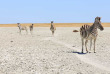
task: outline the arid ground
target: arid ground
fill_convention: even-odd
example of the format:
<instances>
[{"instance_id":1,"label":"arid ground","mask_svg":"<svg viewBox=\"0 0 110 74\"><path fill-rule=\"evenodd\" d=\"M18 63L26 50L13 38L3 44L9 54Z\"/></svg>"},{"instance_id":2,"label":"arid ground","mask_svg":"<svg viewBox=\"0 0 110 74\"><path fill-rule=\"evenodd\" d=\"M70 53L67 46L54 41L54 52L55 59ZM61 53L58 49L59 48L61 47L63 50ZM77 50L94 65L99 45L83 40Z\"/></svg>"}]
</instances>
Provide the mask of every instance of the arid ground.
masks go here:
<instances>
[{"instance_id":1,"label":"arid ground","mask_svg":"<svg viewBox=\"0 0 110 74\"><path fill-rule=\"evenodd\" d=\"M79 27L57 27L55 33L55 34L53 37L49 28L50 27L35 27L33 33L33 35L32 36L28 30L28 36L25 31L22 31L22 35L19 34L19 30L18 27L0 27L0 74L110 74L110 28L105 26L104 31L102 31L98 30L99 35L98 35L96 43L96 53L93 53L93 49L92 48L91 53L83 54L79 53L81 52L81 41L79 32L73 32L73 30L79 30ZM89 45L90 45L88 41L88 51L89 49Z\"/></svg>"}]
</instances>

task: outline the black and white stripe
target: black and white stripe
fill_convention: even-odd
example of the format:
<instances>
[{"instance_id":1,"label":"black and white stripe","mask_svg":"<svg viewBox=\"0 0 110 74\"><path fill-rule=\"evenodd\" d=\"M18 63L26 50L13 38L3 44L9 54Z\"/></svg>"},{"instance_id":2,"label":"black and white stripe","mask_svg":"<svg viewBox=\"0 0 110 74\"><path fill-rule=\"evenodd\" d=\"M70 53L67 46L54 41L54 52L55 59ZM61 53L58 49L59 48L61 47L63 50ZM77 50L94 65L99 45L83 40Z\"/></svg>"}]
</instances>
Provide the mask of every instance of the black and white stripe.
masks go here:
<instances>
[{"instance_id":1,"label":"black and white stripe","mask_svg":"<svg viewBox=\"0 0 110 74\"><path fill-rule=\"evenodd\" d=\"M29 26L31 34L33 34L33 25L35 24L33 24Z\"/></svg>"},{"instance_id":2,"label":"black and white stripe","mask_svg":"<svg viewBox=\"0 0 110 74\"><path fill-rule=\"evenodd\" d=\"M19 28L20 33L21 35L21 30L25 30L26 32L27 33L28 33L27 30L28 30L26 26L21 26L20 23L17 23L17 24Z\"/></svg>"},{"instance_id":3,"label":"black and white stripe","mask_svg":"<svg viewBox=\"0 0 110 74\"><path fill-rule=\"evenodd\" d=\"M51 21L50 31L51 30L52 31L52 35L54 35L54 33L56 29L56 28L53 23L53 21Z\"/></svg>"},{"instance_id":4,"label":"black and white stripe","mask_svg":"<svg viewBox=\"0 0 110 74\"><path fill-rule=\"evenodd\" d=\"M83 25L80 29L80 34L82 41L82 54L83 52L84 38L85 40L85 44L86 50L88 53L87 47L87 43L89 39L90 41L90 49L91 51L92 41L93 38L94 42L94 54L95 52L95 43L98 33L97 28L100 28L98 29L103 30L104 29L102 25L101 24L101 20L100 22L101 18L100 17L96 17L95 19L95 23L94 21L93 25L89 26L91 25Z\"/></svg>"},{"instance_id":5,"label":"black and white stripe","mask_svg":"<svg viewBox=\"0 0 110 74\"><path fill-rule=\"evenodd\" d=\"M91 27L88 25L83 25L80 29L80 34L83 38L87 38L89 36L88 33L88 29Z\"/></svg>"}]
</instances>

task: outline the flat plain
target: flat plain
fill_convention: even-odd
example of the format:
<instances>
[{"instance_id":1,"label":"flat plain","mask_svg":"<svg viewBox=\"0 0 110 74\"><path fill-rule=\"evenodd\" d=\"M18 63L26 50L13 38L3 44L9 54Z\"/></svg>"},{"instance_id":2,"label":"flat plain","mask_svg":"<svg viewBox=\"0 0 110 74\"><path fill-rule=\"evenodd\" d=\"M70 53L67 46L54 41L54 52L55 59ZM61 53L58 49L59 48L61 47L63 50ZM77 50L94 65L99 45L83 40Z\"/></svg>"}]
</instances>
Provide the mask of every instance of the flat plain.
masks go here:
<instances>
[{"instance_id":1,"label":"flat plain","mask_svg":"<svg viewBox=\"0 0 110 74\"><path fill-rule=\"evenodd\" d=\"M0 35L1 33L0 40L0 74L109 74L110 72L110 29L109 27L104 27L104 31L102 31L98 30L99 34L96 43L96 54L95 52L94 54L92 49L90 53L81 54L81 41L79 32L73 32L73 30L79 30L79 27L57 27L55 33L55 34L53 37L49 28L50 27L35 27L32 36L29 31L28 29L28 33L27 35L25 31L22 31L22 33L20 36L18 27L0 27ZM89 49L89 42L88 44L88 51Z\"/></svg>"}]
</instances>

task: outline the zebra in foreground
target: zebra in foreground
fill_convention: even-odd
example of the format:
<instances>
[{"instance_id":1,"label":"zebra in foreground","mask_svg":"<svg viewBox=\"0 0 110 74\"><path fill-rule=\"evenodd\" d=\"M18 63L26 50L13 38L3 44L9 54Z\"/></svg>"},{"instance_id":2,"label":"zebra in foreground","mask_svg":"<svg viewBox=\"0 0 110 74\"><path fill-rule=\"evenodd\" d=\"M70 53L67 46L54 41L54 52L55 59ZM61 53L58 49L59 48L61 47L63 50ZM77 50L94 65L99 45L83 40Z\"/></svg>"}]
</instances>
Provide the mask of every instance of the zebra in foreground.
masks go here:
<instances>
[{"instance_id":1,"label":"zebra in foreground","mask_svg":"<svg viewBox=\"0 0 110 74\"><path fill-rule=\"evenodd\" d=\"M52 35L54 35L54 33L56 29L56 28L53 23L53 21L51 21L50 31L51 30L52 31Z\"/></svg>"},{"instance_id":2,"label":"zebra in foreground","mask_svg":"<svg viewBox=\"0 0 110 74\"><path fill-rule=\"evenodd\" d=\"M29 26L31 34L33 34L33 25L35 24L33 24Z\"/></svg>"},{"instance_id":3,"label":"zebra in foreground","mask_svg":"<svg viewBox=\"0 0 110 74\"><path fill-rule=\"evenodd\" d=\"M101 29L99 30L104 30L103 26L102 25L100 19L101 21L101 17L96 17L95 19L95 23L94 21L93 25L89 26L90 25L85 25L80 28L80 33L82 41L82 54L83 52L84 39L85 39L85 43L86 51L88 54L87 45L88 40L90 40L90 49L91 51L92 41L93 38L94 42L94 53L96 53L95 48L95 44L98 33L97 28Z\"/></svg>"},{"instance_id":4,"label":"zebra in foreground","mask_svg":"<svg viewBox=\"0 0 110 74\"><path fill-rule=\"evenodd\" d=\"M17 24L19 28L20 33L21 35L21 30L25 30L28 35L27 28L26 26L21 26L20 23L17 23Z\"/></svg>"}]
</instances>

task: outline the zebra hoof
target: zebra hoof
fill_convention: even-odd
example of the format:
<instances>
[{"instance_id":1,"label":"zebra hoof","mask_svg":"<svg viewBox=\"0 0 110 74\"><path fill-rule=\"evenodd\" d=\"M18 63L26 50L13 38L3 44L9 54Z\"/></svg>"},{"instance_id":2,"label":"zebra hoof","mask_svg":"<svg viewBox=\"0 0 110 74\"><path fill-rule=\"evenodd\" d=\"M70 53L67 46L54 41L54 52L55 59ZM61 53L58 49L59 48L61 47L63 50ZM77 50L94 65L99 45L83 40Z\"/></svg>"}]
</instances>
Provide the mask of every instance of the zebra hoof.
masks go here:
<instances>
[{"instance_id":1,"label":"zebra hoof","mask_svg":"<svg viewBox=\"0 0 110 74\"><path fill-rule=\"evenodd\" d=\"M88 52L91 53L91 51Z\"/></svg>"}]
</instances>

